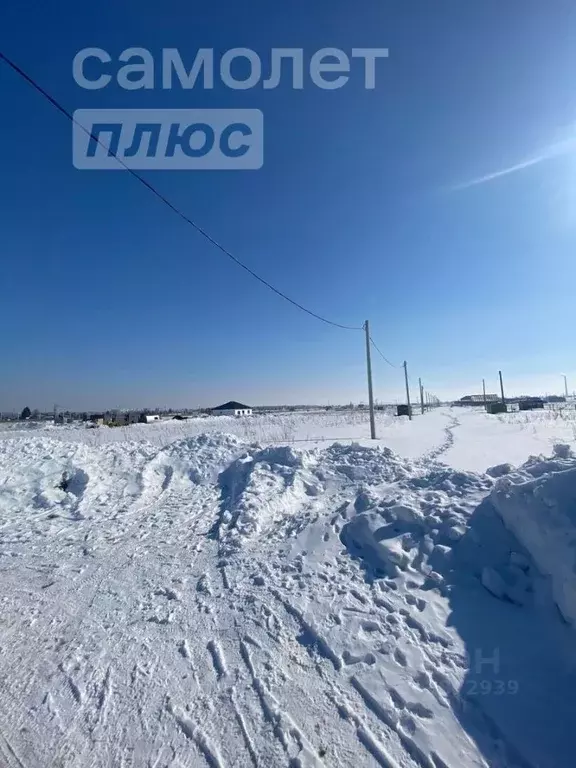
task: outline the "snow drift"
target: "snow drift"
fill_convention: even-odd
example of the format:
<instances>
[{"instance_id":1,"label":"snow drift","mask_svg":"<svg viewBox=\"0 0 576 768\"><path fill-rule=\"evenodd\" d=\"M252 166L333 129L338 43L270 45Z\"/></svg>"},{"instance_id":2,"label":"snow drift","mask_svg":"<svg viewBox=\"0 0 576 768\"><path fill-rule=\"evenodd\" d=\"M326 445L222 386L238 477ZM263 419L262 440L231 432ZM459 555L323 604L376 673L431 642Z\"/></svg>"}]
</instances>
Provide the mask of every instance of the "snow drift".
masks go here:
<instances>
[{"instance_id":1,"label":"snow drift","mask_svg":"<svg viewBox=\"0 0 576 768\"><path fill-rule=\"evenodd\" d=\"M492 501L507 526L530 553L541 572L551 578L554 598L564 618L572 625L576 625L576 459L567 445L557 445L555 449L555 457L549 460L539 457L532 458L517 471L512 472L499 480L492 493Z\"/></svg>"}]
</instances>

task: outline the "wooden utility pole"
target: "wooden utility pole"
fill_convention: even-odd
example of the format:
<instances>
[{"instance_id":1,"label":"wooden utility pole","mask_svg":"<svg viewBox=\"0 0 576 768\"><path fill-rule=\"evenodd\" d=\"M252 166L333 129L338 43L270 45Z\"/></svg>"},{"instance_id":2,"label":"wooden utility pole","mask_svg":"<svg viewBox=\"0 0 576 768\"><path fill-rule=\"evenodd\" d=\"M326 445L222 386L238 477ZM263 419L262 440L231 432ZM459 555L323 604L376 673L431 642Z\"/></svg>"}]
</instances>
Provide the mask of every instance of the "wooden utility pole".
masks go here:
<instances>
[{"instance_id":1,"label":"wooden utility pole","mask_svg":"<svg viewBox=\"0 0 576 768\"><path fill-rule=\"evenodd\" d=\"M410 396L409 382L408 378L407 363L405 360L403 366L404 367L405 377L406 394L407 400L409 419L412 420L412 414Z\"/></svg>"},{"instance_id":2,"label":"wooden utility pole","mask_svg":"<svg viewBox=\"0 0 576 768\"><path fill-rule=\"evenodd\" d=\"M499 376L501 392L502 403L504 404L506 403L504 389L503 382L502 373L503 372L499 371Z\"/></svg>"},{"instance_id":3,"label":"wooden utility pole","mask_svg":"<svg viewBox=\"0 0 576 768\"><path fill-rule=\"evenodd\" d=\"M364 326L366 337L367 377L368 375L368 393L370 416L371 439L376 439L376 432L374 407L372 375L371 356L371 345L369 327L369 322L367 319Z\"/></svg>"},{"instance_id":4,"label":"wooden utility pole","mask_svg":"<svg viewBox=\"0 0 576 768\"><path fill-rule=\"evenodd\" d=\"M421 407L421 412L423 415L425 411L424 398L424 393L421 378L419 378L419 388Z\"/></svg>"},{"instance_id":5,"label":"wooden utility pole","mask_svg":"<svg viewBox=\"0 0 576 768\"><path fill-rule=\"evenodd\" d=\"M483 399L484 407L486 408L487 403L486 396L486 390L485 379L482 380L483 390Z\"/></svg>"},{"instance_id":6,"label":"wooden utility pole","mask_svg":"<svg viewBox=\"0 0 576 768\"><path fill-rule=\"evenodd\" d=\"M568 400L569 395L568 391L567 376L565 375L563 375L564 380L565 392L565 396Z\"/></svg>"}]
</instances>

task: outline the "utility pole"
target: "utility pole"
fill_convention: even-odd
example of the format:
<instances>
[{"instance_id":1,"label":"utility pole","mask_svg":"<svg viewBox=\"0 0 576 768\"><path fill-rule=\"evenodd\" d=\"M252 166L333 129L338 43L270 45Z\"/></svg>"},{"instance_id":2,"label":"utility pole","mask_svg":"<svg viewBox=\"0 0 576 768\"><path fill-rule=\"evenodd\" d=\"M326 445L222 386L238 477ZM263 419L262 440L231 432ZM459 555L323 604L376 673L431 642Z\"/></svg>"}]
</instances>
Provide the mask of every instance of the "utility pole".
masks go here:
<instances>
[{"instance_id":1,"label":"utility pole","mask_svg":"<svg viewBox=\"0 0 576 768\"><path fill-rule=\"evenodd\" d=\"M502 402L504 405L506 401L505 396L503 382L502 373L503 372L499 371L499 376L501 392Z\"/></svg>"},{"instance_id":2,"label":"utility pole","mask_svg":"<svg viewBox=\"0 0 576 768\"><path fill-rule=\"evenodd\" d=\"M424 414L425 410L424 399L423 388L421 378L419 378L419 388L421 407L421 413Z\"/></svg>"},{"instance_id":3,"label":"utility pole","mask_svg":"<svg viewBox=\"0 0 576 768\"><path fill-rule=\"evenodd\" d=\"M483 390L483 399L484 407L486 408L487 403L486 396L486 390L485 379L482 380Z\"/></svg>"},{"instance_id":4,"label":"utility pole","mask_svg":"<svg viewBox=\"0 0 576 768\"><path fill-rule=\"evenodd\" d=\"M567 376L565 375L563 375L565 388L565 395L568 400L569 395L568 391Z\"/></svg>"},{"instance_id":5,"label":"utility pole","mask_svg":"<svg viewBox=\"0 0 576 768\"><path fill-rule=\"evenodd\" d=\"M368 378L368 393L370 416L370 421L371 439L376 439L376 431L374 409L372 374L371 357L371 345L369 327L369 322L367 319L364 326L366 337L367 376Z\"/></svg>"},{"instance_id":6,"label":"utility pole","mask_svg":"<svg viewBox=\"0 0 576 768\"><path fill-rule=\"evenodd\" d=\"M412 420L412 416L410 396L409 382L408 378L407 363L405 360L403 365L405 374L405 381L407 401L409 417L409 420Z\"/></svg>"}]
</instances>

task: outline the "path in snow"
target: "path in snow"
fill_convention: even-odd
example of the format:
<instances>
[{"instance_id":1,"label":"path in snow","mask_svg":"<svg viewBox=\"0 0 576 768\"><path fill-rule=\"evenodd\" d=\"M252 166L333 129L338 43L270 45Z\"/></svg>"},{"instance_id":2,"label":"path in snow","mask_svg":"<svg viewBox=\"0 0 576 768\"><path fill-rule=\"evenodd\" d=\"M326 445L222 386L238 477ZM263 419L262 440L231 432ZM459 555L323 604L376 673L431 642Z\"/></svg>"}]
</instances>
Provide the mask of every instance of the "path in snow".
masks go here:
<instances>
[{"instance_id":1,"label":"path in snow","mask_svg":"<svg viewBox=\"0 0 576 768\"><path fill-rule=\"evenodd\" d=\"M533 455L550 455L555 444L562 443L576 445L576 411L572 408L492 415L487 414L481 409L454 408L441 410L458 418L460 424L454 435L454 442L442 456L442 461L456 468L472 471L484 472L488 467L503 463L520 465Z\"/></svg>"}]
</instances>

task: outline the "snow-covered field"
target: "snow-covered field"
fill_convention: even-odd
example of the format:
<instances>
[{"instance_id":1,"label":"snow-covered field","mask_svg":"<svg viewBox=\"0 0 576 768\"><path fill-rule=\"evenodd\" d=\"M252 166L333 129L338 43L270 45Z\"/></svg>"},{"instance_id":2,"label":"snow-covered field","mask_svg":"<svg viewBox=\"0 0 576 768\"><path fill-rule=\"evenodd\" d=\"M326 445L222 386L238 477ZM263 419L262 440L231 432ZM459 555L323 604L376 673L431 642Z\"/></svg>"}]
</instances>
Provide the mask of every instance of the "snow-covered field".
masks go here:
<instances>
[{"instance_id":1,"label":"snow-covered field","mask_svg":"<svg viewBox=\"0 0 576 768\"><path fill-rule=\"evenodd\" d=\"M521 413L495 417L476 411L442 408L409 421L378 414L379 441L370 441L365 412L286 413L247 419L214 418L97 430L63 427L0 431L0 767L72 767L319 766L566 768L574 763L571 724L576 721L576 573L576 504L575 411Z\"/></svg>"},{"instance_id":2,"label":"snow-covered field","mask_svg":"<svg viewBox=\"0 0 576 768\"><path fill-rule=\"evenodd\" d=\"M257 442L263 445L295 444L303 448L321 447L336 441L349 445L354 442L369 446L380 445L408 458L432 458L442 456L442 460L458 468L482 472L491 465L502 462L521 463L531 455L550 453L552 446L558 442L576 444L576 408L569 406L546 411L518 412L489 417L481 409L443 408L427 412L423 419L418 412L412 422L385 412L376 412L377 442L370 440L368 412L360 410L343 410L264 414L246 418L218 417L197 418L182 422L168 420L146 425L139 424L117 428L85 429L81 427L28 424L24 431L17 425L0 425L0 440L20 436L42 435L67 442L78 442L94 447L114 442L145 442L161 447L181 439L207 434L225 433L234 435L244 442Z\"/></svg>"}]
</instances>

